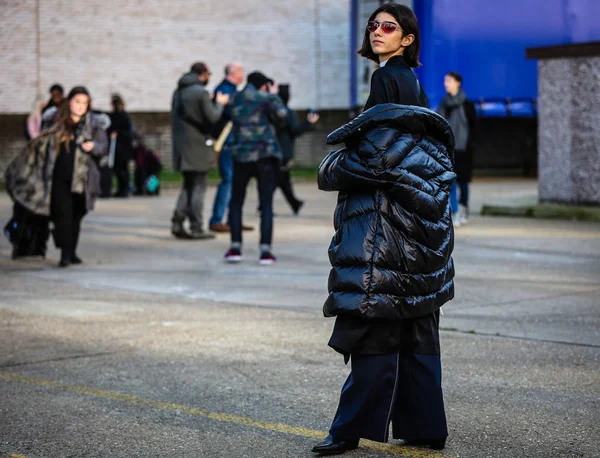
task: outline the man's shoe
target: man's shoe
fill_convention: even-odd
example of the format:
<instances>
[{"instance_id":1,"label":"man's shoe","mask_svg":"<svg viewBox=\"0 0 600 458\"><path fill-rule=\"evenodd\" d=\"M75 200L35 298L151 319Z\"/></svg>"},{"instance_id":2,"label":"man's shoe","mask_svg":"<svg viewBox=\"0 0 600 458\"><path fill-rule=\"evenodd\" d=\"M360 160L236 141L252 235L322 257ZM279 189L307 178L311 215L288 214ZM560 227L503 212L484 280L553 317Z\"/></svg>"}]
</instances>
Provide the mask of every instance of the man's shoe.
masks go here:
<instances>
[{"instance_id":1,"label":"man's shoe","mask_svg":"<svg viewBox=\"0 0 600 458\"><path fill-rule=\"evenodd\" d=\"M212 233L203 231L204 230L192 230L189 236L191 239L196 240L203 240L212 239L216 238L216 235Z\"/></svg>"},{"instance_id":2,"label":"man's shoe","mask_svg":"<svg viewBox=\"0 0 600 458\"><path fill-rule=\"evenodd\" d=\"M274 264L277 260L277 259L271 252L265 251L267 252L262 252L261 255L259 262L260 265L270 265Z\"/></svg>"},{"instance_id":3,"label":"man's shoe","mask_svg":"<svg viewBox=\"0 0 600 458\"><path fill-rule=\"evenodd\" d=\"M209 225L209 230L214 232L221 233L225 233L230 232L230 226L226 224L222 223L218 223L220 224L213 224Z\"/></svg>"},{"instance_id":4,"label":"man's shoe","mask_svg":"<svg viewBox=\"0 0 600 458\"><path fill-rule=\"evenodd\" d=\"M190 236L185 230L182 223L172 223L171 230L172 235L179 239L190 239Z\"/></svg>"},{"instance_id":5,"label":"man's shoe","mask_svg":"<svg viewBox=\"0 0 600 458\"><path fill-rule=\"evenodd\" d=\"M408 440L404 440L406 445L415 446L428 447L434 450L441 450L445 448L446 436L441 438L420 439Z\"/></svg>"},{"instance_id":6,"label":"man's shoe","mask_svg":"<svg viewBox=\"0 0 600 458\"><path fill-rule=\"evenodd\" d=\"M77 256L78 255L73 255L71 259L71 264L78 265L83 263L82 259Z\"/></svg>"},{"instance_id":7,"label":"man's shoe","mask_svg":"<svg viewBox=\"0 0 600 458\"><path fill-rule=\"evenodd\" d=\"M237 263L241 262L243 258L242 257L241 250L238 248L231 248L225 253L224 257L225 261L229 263Z\"/></svg>"},{"instance_id":8,"label":"man's shoe","mask_svg":"<svg viewBox=\"0 0 600 458\"><path fill-rule=\"evenodd\" d=\"M254 226L246 225L243 224L242 226L242 230L245 231L253 231L255 229Z\"/></svg>"},{"instance_id":9,"label":"man's shoe","mask_svg":"<svg viewBox=\"0 0 600 458\"><path fill-rule=\"evenodd\" d=\"M341 454L347 451L352 450L357 448L359 443L359 439L354 440L350 441L346 440L338 440L334 439L331 435L328 435L326 439L314 446L312 450L313 453L317 453L321 455L334 455Z\"/></svg>"},{"instance_id":10,"label":"man's shoe","mask_svg":"<svg viewBox=\"0 0 600 458\"><path fill-rule=\"evenodd\" d=\"M63 268L67 267L71 264L70 260L66 259L61 259L59 262L58 267Z\"/></svg>"}]
</instances>

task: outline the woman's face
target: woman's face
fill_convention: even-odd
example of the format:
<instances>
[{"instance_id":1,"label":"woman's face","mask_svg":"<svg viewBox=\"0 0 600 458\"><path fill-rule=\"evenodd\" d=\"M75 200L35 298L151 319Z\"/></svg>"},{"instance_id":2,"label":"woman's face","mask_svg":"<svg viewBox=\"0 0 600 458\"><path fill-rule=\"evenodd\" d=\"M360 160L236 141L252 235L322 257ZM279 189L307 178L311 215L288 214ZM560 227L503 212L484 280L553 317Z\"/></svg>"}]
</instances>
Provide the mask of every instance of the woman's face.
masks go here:
<instances>
[{"instance_id":1,"label":"woman's face","mask_svg":"<svg viewBox=\"0 0 600 458\"><path fill-rule=\"evenodd\" d=\"M89 97L84 94L78 94L69 100L69 105L70 113L75 116L80 117L84 116L88 110L89 102Z\"/></svg>"},{"instance_id":2,"label":"woman's face","mask_svg":"<svg viewBox=\"0 0 600 458\"><path fill-rule=\"evenodd\" d=\"M410 45L414 39L414 35L407 35L405 36L396 19L390 14L385 12L381 12L376 15L374 21L380 24L386 23L393 24L398 28L390 33L384 32L384 27L378 27L374 32L370 32L370 42L373 52L379 56L380 62L384 61L395 55L400 55L404 52L404 48Z\"/></svg>"}]
</instances>

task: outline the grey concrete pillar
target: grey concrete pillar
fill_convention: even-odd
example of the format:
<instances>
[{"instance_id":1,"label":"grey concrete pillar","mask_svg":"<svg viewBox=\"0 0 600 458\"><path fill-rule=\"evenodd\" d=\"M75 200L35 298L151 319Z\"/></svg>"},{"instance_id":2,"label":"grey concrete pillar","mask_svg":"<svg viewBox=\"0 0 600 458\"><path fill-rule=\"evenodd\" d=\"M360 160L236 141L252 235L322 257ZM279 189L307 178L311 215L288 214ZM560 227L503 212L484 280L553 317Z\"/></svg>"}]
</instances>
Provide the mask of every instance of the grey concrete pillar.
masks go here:
<instances>
[{"instance_id":1,"label":"grey concrete pillar","mask_svg":"<svg viewBox=\"0 0 600 458\"><path fill-rule=\"evenodd\" d=\"M600 204L600 42L527 49L527 57L539 59L538 71L539 162L538 166L539 186L539 198L541 202L548 202L574 204Z\"/></svg>"}]
</instances>

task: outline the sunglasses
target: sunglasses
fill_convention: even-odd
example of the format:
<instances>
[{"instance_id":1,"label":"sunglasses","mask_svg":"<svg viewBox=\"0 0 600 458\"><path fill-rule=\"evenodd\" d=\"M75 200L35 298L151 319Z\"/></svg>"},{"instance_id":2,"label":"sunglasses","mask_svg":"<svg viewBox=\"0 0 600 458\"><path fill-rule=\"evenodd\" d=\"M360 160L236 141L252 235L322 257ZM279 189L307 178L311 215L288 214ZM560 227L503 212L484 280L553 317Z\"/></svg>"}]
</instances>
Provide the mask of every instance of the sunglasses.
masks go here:
<instances>
[{"instance_id":1,"label":"sunglasses","mask_svg":"<svg viewBox=\"0 0 600 458\"><path fill-rule=\"evenodd\" d=\"M368 21L366 28L369 32L373 33L381 27L382 31L387 34L393 33L395 31L400 29L400 26L394 23L390 22L384 22L380 23L377 21Z\"/></svg>"}]
</instances>

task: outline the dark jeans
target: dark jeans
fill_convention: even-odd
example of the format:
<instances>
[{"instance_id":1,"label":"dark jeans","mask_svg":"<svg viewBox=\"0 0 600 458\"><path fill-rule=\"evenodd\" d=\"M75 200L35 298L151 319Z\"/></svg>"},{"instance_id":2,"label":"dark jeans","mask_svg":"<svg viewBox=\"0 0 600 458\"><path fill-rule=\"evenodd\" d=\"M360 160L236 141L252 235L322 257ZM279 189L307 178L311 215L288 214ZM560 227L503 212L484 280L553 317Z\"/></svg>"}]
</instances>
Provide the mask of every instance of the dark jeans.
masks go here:
<instances>
[{"instance_id":1,"label":"dark jeans","mask_svg":"<svg viewBox=\"0 0 600 458\"><path fill-rule=\"evenodd\" d=\"M195 231L203 231L203 213L204 201L207 185L207 172L184 171L182 174L184 178L182 188L176 206L172 220L173 223L179 223L183 224L186 218L189 218L190 224L190 230Z\"/></svg>"},{"instance_id":2,"label":"dark jeans","mask_svg":"<svg viewBox=\"0 0 600 458\"><path fill-rule=\"evenodd\" d=\"M232 188L233 162L230 154L227 150L223 150L219 155L219 159L218 164L221 181L218 185L213 207L213 213L209 223L210 225L214 225L223 223L223 219L230 203Z\"/></svg>"},{"instance_id":3,"label":"dark jeans","mask_svg":"<svg viewBox=\"0 0 600 458\"><path fill-rule=\"evenodd\" d=\"M351 356L352 370L342 389L339 406L329 432L337 440L353 440L361 438L387 443L391 420L394 438L408 440L442 438L448 435L441 383L441 365L439 355L405 354L389 354L387 355L373 355Z\"/></svg>"},{"instance_id":4,"label":"dark jeans","mask_svg":"<svg viewBox=\"0 0 600 458\"><path fill-rule=\"evenodd\" d=\"M242 162L234 161L233 166L233 171L232 192L229 211L229 217L231 229L231 240L235 243L242 243L242 212L246 194L247 185L252 177L256 178L259 199L259 203L261 210L261 234L260 245L270 245L272 241L273 225L273 211L272 207L274 191L277 185L279 169L279 163L277 159L273 158L268 158L253 162Z\"/></svg>"},{"instance_id":5,"label":"dark jeans","mask_svg":"<svg viewBox=\"0 0 600 458\"><path fill-rule=\"evenodd\" d=\"M453 213L457 214L459 209L459 203L464 206L468 208L469 194L469 182L460 182L456 181L452 186L450 195L451 207ZM460 200L458 197L458 193L460 190Z\"/></svg>"},{"instance_id":6,"label":"dark jeans","mask_svg":"<svg viewBox=\"0 0 600 458\"><path fill-rule=\"evenodd\" d=\"M54 225L53 235L56 247L61 249L61 259L66 260L70 260L76 253L82 220L86 213L86 207L85 194L72 193L70 183L63 180L58 180L54 179L52 184L51 207L51 219Z\"/></svg>"},{"instance_id":7,"label":"dark jeans","mask_svg":"<svg viewBox=\"0 0 600 458\"><path fill-rule=\"evenodd\" d=\"M290 170L286 168L287 169L280 169L279 174L277 186L280 188L286 200L294 212L296 212L300 206L301 202L295 195L293 189L292 183L291 181ZM258 210L259 212L263 211L259 204Z\"/></svg>"}]
</instances>

